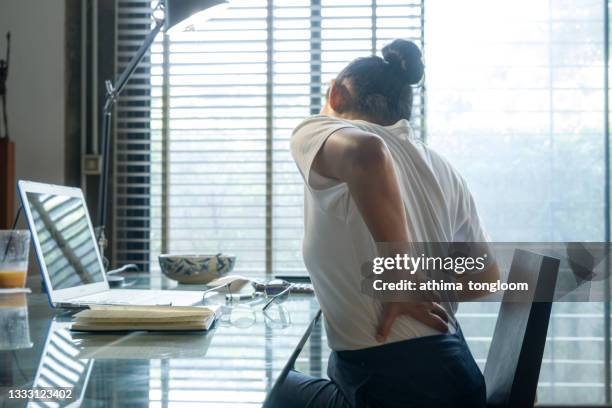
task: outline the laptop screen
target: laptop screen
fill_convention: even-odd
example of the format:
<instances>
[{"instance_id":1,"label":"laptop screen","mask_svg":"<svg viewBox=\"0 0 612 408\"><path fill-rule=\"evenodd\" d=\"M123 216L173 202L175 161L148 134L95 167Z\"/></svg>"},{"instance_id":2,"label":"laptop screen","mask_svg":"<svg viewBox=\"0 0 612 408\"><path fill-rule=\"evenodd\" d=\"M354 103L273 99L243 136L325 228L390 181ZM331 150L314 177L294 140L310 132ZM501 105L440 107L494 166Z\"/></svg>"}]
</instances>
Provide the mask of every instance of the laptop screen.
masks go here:
<instances>
[{"instance_id":1,"label":"laptop screen","mask_svg":"<svg viewBox=\"0 0 612 408\"><path fill-rule=\"evenodd\" d=\"M32 232L37 236L51 285L53 290L59 290L103 281L102 269L95 248L96 243L95 238L90 229L84 203L81 198L59 195L27 192L27 200L33 221Z\"/></svg>"}]
</instances>

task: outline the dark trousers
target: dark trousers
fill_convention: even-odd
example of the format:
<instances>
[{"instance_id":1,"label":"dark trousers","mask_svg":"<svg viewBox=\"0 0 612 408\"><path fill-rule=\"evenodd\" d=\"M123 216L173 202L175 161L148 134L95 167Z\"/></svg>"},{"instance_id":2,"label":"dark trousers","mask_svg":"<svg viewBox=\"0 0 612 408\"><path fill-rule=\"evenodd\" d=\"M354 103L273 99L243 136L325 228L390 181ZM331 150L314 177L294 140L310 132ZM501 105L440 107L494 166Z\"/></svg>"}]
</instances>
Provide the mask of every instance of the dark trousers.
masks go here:
<instances>
[{"instance_id":1,"label":"dark trousers","mask_svg":"<svg viewBox=\"0 0 612 408\"><path fill-rule=\"evenodd\" d=\"M486 396L484 379L460 331L456 334L448 334L424 337L361 350L332 352L328 364L328 375L330 379L315 378L294 370L290 370L284 381L276 386L273 394L269 398L267 406L277 408L295 407L330 408L343 407L360 408L364 407L415 408L485 408Z\"/></svg>"}]
</instances>

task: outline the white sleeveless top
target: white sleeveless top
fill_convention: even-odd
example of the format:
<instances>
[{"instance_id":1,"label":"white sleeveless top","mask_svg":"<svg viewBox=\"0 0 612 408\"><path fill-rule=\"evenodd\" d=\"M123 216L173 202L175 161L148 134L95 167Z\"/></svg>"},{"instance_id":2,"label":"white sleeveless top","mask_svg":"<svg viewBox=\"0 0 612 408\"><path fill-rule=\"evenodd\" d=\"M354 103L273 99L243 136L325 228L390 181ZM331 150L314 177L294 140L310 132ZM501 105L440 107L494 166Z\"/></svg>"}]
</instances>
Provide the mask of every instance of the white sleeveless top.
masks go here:
<instances>
[{"instance_id":1,"label":"white sleeveless top","mask_svg":"<svg viewBox=\"0 0 612 408\"><path fill-rule=\"evenodd\" d=\"M294 131L291 140L291 152L305 183L304 201L305 199L303 257L324 315L329 345L334 350L351 350L379 346L375 336L382 309L381 302L361 293L361 265L377 256L375 243L350 195L347 185L316 173L312 166L315 157L325 141L332 133L343 128L354 127L381 136L391 152L405 207L411 236L415 242L483 242L487 240L479 219L473 199L464 180L446 160L414 137L408 121L402 120L391 126L382 126L364 121L349 121L323 115L306 118ZM387 343L440 333L408 316L402 316L395 321ZM443 304L452 317L456 309L456 304Z\"/></svg>"}]
</instances>

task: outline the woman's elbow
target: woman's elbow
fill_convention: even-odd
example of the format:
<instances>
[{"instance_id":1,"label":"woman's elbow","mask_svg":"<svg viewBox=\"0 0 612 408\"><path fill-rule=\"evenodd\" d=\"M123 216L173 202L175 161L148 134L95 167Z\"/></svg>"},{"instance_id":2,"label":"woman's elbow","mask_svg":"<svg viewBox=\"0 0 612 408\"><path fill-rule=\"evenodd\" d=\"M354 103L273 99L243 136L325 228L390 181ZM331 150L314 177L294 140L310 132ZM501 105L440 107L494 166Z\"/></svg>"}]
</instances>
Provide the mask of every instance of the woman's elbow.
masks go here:
<instances>
[{"instance_id":1,"label":"woman's elbow","mask_svg":"<svg viewBox=\"0 0 612 408\"><path fill-rule=\"evenodd\" d=\"M483 280L489 283L494 283L501 279L501 276L499 268L497 264L498 263L492 263L486 271L485 271Z\"/></svg>"}]
</instances>

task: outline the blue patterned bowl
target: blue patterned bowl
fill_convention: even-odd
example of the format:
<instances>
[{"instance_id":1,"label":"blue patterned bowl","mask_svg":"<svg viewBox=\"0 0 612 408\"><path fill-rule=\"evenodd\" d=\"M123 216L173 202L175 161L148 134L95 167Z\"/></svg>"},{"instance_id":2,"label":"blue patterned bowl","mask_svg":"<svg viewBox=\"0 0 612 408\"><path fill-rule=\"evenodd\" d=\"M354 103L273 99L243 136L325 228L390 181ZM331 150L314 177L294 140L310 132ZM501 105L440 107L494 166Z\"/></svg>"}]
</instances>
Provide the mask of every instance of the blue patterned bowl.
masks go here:
<instances>
[{"instance_id":1,"label":"blue patterned bowl","mask_svg":"<svg viewBox=\"0 0 612 408\"><path fill-rule=\"evenodd\" d=\"M232 271L236 260L235 256L222 254L212 255L183 255L161 254L158 258L162 272L166 276L181 283L192 284L205 284L213 280L223 276Z\"/></svg>"}]
</instances>

